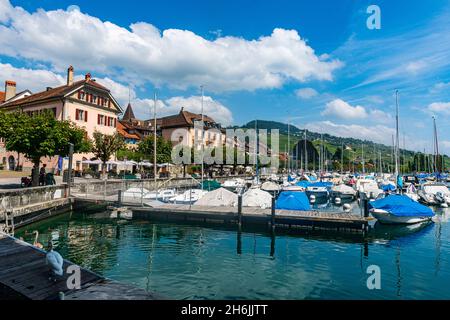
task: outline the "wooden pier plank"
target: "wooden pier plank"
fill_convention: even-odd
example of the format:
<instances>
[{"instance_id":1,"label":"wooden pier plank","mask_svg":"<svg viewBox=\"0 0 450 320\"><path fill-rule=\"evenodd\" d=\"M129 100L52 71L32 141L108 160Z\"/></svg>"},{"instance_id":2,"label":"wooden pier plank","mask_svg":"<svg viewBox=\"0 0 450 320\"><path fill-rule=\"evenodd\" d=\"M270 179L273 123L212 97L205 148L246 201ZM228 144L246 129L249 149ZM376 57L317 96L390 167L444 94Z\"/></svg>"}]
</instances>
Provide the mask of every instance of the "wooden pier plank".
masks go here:
<instances>
[{"instance_id":1,"label":"wooden pier plank","mask_svg":"<svg viewBox=\"0 0 450 320\"><path fill-rule=\"evenodd\" d=\"M58 299L60 291L69 296L71 300L75 299L79 300L88 299L136 299L143 300L154 299L158 297L139 288L135 288L131 286L106 279L84 268L80 268L81 276L80 280L81 284L81 290L70 290L67 286L67 280L70 275L65 273L63 276L57 278L56 282L50 280L50 271L46 261L46 252L31 245L0 232L0 283L25 297L29 299L38 300ZM64 260L63 270L67 270L68 266L73 265L70 261ZM95 294L100 291L102 294Z\"/></svg>"}]
</instances>

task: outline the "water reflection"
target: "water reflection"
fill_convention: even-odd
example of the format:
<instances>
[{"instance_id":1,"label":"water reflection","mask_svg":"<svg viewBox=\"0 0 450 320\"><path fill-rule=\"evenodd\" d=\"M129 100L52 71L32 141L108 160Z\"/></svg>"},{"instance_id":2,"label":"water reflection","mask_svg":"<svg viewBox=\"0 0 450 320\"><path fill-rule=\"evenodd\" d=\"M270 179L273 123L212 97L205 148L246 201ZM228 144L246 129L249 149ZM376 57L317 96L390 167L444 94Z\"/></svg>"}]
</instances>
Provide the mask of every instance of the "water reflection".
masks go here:
<instances>
[{"instance_id":1,"label":"water reflection","mask_svg":"<svg viewBox=\"0 0 450 320\"><path fill-rule=\"evenodd\" d=\"M450 273L446 265L450 246L448 225L443 222L448 211L442 210L435 222L409 226L392 226L376 224L368 235L327 233L310 231L296 232L281 229L259 228L214 225L196 224L178 224L142 220L132 221L111 220L100 215L92 216L75 215L56 218L30 226L18 232L26 241L33 242L33 230L39 230L41 243L52 237L59 252L76 263L114 279L125 282L178 299L232 298L255 299L291 299L314 298L332 299L369 298L395 299L400 298L450 298ZM383 292L369 292L365 284L367 277L365 265L376 264L382 266Z\"/></svg>"}]
</instances>

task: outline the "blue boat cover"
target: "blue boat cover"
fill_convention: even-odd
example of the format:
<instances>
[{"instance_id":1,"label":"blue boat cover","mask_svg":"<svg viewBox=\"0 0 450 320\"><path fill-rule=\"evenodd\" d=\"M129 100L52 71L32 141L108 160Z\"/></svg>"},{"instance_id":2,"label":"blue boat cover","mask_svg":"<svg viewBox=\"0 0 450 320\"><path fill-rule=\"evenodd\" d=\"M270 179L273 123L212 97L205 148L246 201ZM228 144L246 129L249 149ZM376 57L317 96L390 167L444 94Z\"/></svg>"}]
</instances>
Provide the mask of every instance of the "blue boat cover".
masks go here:
<instances>
[{"instance_id":1,"label":"blue boat cover","mask_svg":"<svg viewBox=\"0 0 450 320\"><path fill-rule=\"evenodd\" d=\"M296 185L302 187L306 188L312 183L306 180L303 180L298 182L297 181Z\"/></svg>"},{"instance_id":2,"label":"blue boat cover","mask_svg":"<svg viewBox=\"0 0 450 320\"><path fill-rule=\"evenodd\" d=\"M314 176L309 176L310 181L317 181L317 178Z\"/></svg>"},{"instance_id":3,"label":"blue boat cover","mask_svg":"<svg viewBox=\"0 0 450 320\"><path fill-rule=\"evenodd\" d=\"M276 201L276 209L292 210L305 211L312 210L308 198L304 192L292 191L282 191Z\"/></svg>"},{"instance_id":4,"label":"blue boat cover","mask_svg":"<svg viewBox=\"0 0 450 320\"><path fill-rule=\"evenodd\" d=\"M333 183L329 182L316 182L314 183L310 183L309 186L312 187L325 187L329 189L333 186Z\"/></svg>"},{"instance_id":5,"label":"blue boat cover","mask_svg":"<svg viewBox=\"0 0 450 320\"><path fill-rule=\"evenodd\" d=\"M379 200L369 202L369 208L381 209L386 211L395 216L410 217L418 216L419 217L434 217L434 212L428 207L419 203L404 195L390 195L386 197Z\"/></svg>"},{"instance_id":6,"label":"blue boat cover","mask_svg":"<svg viewBox=\"0 0 450 320\"><path fill-rule=\"evenodd\" d=\"M394 191L396 190L396 186L392 184L387 184L385 185L381 185L381 188L384 192L389 191Z\"/></svg>"},{"instance_id":7,"label":"blue boat cover","mask_svg":"<svg viewBox=\"0 0 450 320\"><path fill-rule=\"evenodd\" d=\"M295 180L295 178L290 175L288 177L288 182L291 182Z\"/></svg>"}]
</instances>

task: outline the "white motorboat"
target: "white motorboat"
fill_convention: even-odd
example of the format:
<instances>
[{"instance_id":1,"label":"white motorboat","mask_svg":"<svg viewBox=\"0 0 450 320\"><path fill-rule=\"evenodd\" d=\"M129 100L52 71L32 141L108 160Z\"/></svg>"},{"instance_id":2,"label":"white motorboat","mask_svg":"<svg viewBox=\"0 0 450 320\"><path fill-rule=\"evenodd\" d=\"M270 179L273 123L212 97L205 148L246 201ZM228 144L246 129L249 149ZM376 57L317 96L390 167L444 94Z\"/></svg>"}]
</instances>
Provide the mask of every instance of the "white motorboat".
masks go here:
<instances>
[{"instance_id":1,"label":"white motorboat","mask_svg":"<svg viewBox=\"0 0 450 320\"><path fill-rule=\"evenodd\" d=\"M396 194L394 195L390 195L384 198L374 201L369 202L370 212L374 218L376 218L380 223L391 224L413 224L431 220L434 216L434 212L430 208L412 200L412 199L405 195Z\"/></svg>"},{"instance_id":2,"label":"white motorboat","mask_svg":"<svg viewBox=\"0 0 450 320\"><path fill-rule=\"evenodd\" d=\"M410 184L406 189L406 192L404 194L410 198L415 201L419 201L419 195L417 194L417 190L414 184Z\"/></svg>"},{"instance_id":3,"label":"white motorboat","mask_svg":"<svg viewBox=\"0 0 450 320\"><path fill-rule=\"evenodd\" d=\"M338 184L340 185L333 186L331 189L331 193L332 197L344 199L354 199L356 196L356 190L355 190L351 187L344 184Z\"/></svg>"},{"instance_id":4,"label":"white motorboat","mask_svg":"<svg viewBox=\"0 0 450 320\"><path fill-rule=\"evenodd\" d=\"M156 200L164 202L166 202L171 198L176 196L176 193L174 189L165 189L158 191L154 192L154 191L148 193L144 195L144 199L149 200Z\"/></svg>"},{"instance_id":5,"label":"white motorboat","mask_svg":"<svg viewBox=\"0 0 450 320\"><path fill-rule=\"evenodd\" d=\"M429 217L400 217L392 215L391 213L385 210L381 209L371 209L370 212L374 218L381 222L381 223L388 224L414 224L423 222L431 220L431 218Z\"/></svg>"},{"instance_id":6,"label":"white motorboat","mask_svg":"<svg viewBox=\"0 0 450 320\"><path fill-rule=\"evenodd\" d=\"M227 189L231 191L235 191L244 187L246 183L245 180L238 178L234 179L230 179L223 182L222 187Z\"/></svg>"},{"instance_id":7,"label":"white motorboat","mask_svg":"<svg viewBox=\"0 0 450 320\"><path fill-rule=\"evenodd\" d=\"M168 199L168 202L176 204L192 204L194 203L203 197L208 191L203 190L199 189L190 189L179 195L177 195Z\"/></svg>"},{"instance_id":8,"label":"white motorboat","mask_svg":"<svg viewBox=\"0 0 450 320\"><path fill-rule=\"evenodd\" d=\"M123 194L123 197L126 198L131 199L140 199L150 193L150 192L148 189L144 188L133 188L135 187L127 189Z\"/></svg>"},{"instance_id":9,"label":"white motorboat","mask_svg":"<svg viewBox=\"0 0 450 320\"><path fill-rule=\"evenodd\" d=\"M272 196L270 193L257 188L252 188L248 190L248 191L244 193L242 198L243 206L250 207L259 207L264 209L266 208L270 208L272 205Z\"/></svg>"},{"instance_id":10,"label":"white motorboat","mask_svg":"<svg viewBox=\"0 0 450 320\"><path fill-rule=\"evenodd\" d=\"M450 192L448 188L445 184L441 183L424 183L418 192L418 196L420 197L420 201L426 204L431 205L443 204L444 203L450 204Z\"/></svg>"},{"instance_id":11,"label":"white motorboat","mask_svg":"<svg viewBox=\"0 0 450 320\"><path fill-rule=\"evenodd\" d=\"M365 193L364 194L369 198L376 199L379 195L383 193L383 190L381 190L375 180L369 179L358 179L356 182L356 190L361 194Z\"/></svg>"},{"instance_id":12,"label":"white motorboat","mask_svg":"<svg viewBox=\"0 0 450 320\"><path fill-rule=\"evenodd\" d=\"M201 197L198 201L196 201L194 205L199 206L212 206L229 207L233 207L237 206L238 200L238 195L224 188L220 188L213 191L208 192Z\"/></svg>"}]
</instances>

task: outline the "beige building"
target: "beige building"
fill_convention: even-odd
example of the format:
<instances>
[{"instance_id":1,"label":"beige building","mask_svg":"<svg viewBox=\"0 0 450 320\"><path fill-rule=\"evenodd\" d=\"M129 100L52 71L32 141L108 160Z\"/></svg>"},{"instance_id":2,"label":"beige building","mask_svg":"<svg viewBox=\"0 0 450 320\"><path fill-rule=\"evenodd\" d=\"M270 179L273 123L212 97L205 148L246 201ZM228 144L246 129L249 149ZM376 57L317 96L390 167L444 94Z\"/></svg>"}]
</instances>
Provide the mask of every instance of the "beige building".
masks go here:
<instances>
[{"instance_id":1,"label":"beige building","mask_svg":"<svg viewBox=\"0 0 450 320\"><path fill-rule=\"evenodd\" d=\"M10 81L6 81L6 88L4 96L4 102L0 104L0 110L7 112L12 112L16 110L20 110L31 113L43 110L51 110L57 119L73 121L77 126L84 128L87 132L87 134L91 139L95 130L105 134L112 134L116 132L118 117L123 111L118 103L111 94L110 90L99 83L87 73L84 80L74 81L74 68L70 66L67 72L67 84L54 88L49 87L44 91L17 98L15 91L16 82ZM28 169L32 168L32 163L16 152L9 152L5 150L3 140L0 144L0 160L5 168L13 170L18 166ZM74 170L82 170L82 160L89 160L95 156L92 154L76 154L74 157ZM58 156L48 159L42 159L49 169L61 167L61 163ZM67 159L62 160L62 167L67 168Z\"/></svg>"}]
</instances>

